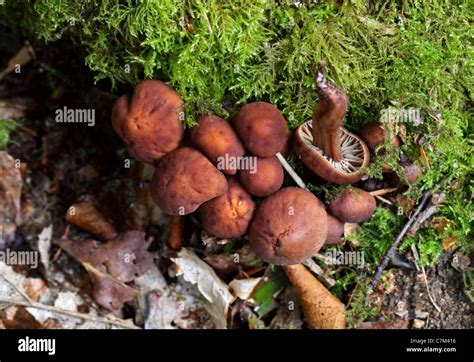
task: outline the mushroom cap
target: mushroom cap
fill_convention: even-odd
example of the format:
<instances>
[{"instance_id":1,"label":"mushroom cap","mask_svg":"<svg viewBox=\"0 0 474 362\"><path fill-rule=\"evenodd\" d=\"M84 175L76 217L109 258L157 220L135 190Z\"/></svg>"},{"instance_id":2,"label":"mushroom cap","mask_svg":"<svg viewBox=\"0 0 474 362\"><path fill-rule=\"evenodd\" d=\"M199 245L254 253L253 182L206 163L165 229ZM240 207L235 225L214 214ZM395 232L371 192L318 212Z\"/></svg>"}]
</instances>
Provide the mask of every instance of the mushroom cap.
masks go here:
<instances>
[{"instance_id":1,"label":"mushroom cap","mask_svg":"<svg viewBox=\"0 0 474 362\"><path fill-rule=\"evenodd\" d=\"M369 164L370 158L370 153L365 143L356 135L341 127L341 135L340 139L343 159L338 163L323 154L322 150L313 145L313 137L311 132L312 126L312 121L307 121L296 130L294 138L294 151L305 165L314 173L327 181L341 185L354 183L360 180L364 174L361 170Z\"/></svg>"},{"instance_id":2,"label":"mushroom cap","mask_svg":"<svg viewBox=\"0 0 474 362\"><path fill-rule=\"evenodd\" d=\"M192 148L186 147L176 150L163 157L156 169L151 182L151 195L154 201L164 213L172 215L184 215L194 212L201 204L225 193L228 187L225 176L213 166L211 162L200 152Z\"/></svg>"},{"instance_id":3,"label":"mushroom cap","mask_svg":"<svg viewBox=\"0 0 474 362\"><path fill-rule=\"evenodd\" d=\"M327 214L321 202L309 191L293 187L289 187L280 190L263 200L257 209L253 220L250 226L248 236L251 248L263 261L279 265L285 265L301 263L319 250L325 242L328 230L327 219Z\"/></svg>"},{"instance_id":4,"label":"mushroom cap","mask_svg":"<svg viewBox=\"0 0 474 362\"><path fill-rule=\"evenodd\" d=\"M327 215L328 217L328 230L327 239L326 237L325 245L339 245L345 242L341 239L344 233L344 223L340 220L333 216L328 213Z\"/></svg>"},{"instance_id":5,"label":"mushroom cap","mask_svg":"<svg viewBox=\"0 0 474 362\"><path fill-rule=\"evenodd\" d=\"M256 205L249 194L248 194L236 179L232 177L228 179L228 188L227 192L201 205L199 209L200 218L203 228L212 235L221 238L232 238L244 235L247 231L249 224L253 217Z\"/></svg>"},{"instance_id":6,"label":"mushroom cap","mask_svg":"<svg viewBox=\"0 0 474 362\"><path fill-rule=\"evenodd\" d=\"M381 123L379 122L372 122L367 124L362 128L360 133L361 137L366 143L370 150L374 151L376 147L381 144L384 144L386 139L386 132ZM400 144L400 138L396 135L391 136L391 144L397 148Z\"/></svg>"},{"instance_id":7,"label":"mushroom cap","mask_svg":"<svg viewBox=\"0 0 474 362\"><path fill-rule=\"evenodd\" d=\"M329 205L328 209L330 213L344 222L355 223L362 222L370 218L375 210L376 206L375 198L369 193L361 189L352 187L344 189Z\"/></svg>"},{"instance_id":8,"label":"mushroom cap","mask_svg":"<svg viewBox=\"0 0 474 362\"><path fill-rule=\"evenodd\" d=\"M255 102L244 105L238 112L235 123L236 130L242 141L248 150L254 155L265 158L273 156L284 148L288 138L288 132L285 120L278 109L274 105L264 102Z\"/></svg>"},{"instance_id":9,"label":"mushroom cap","mask_svg":"<svg viewBox=\"0 0 474 362\"><path fill-rule=\"evenodd\" d=\"M266 158L262 158L256 157L256 166L255 170L246 169L239 171L239 179L243 187L251 194L260 197L268 196L281 188L284 180L284 174L282 166L276 156Z\"/></svg>"},{"instance_id":10,"label":"mushroom cap","mask_svg":"<svg viewBox=\"0 0 474 362\"><path fill-rule=\"evenodd\" d=\"M131 155L140 161L148 163L155 163L168 153L178 148L184 134L184 129L180 119L184 113L181 97L178 93L162 81L156 80L144 80L135 87L132 95L123 95L115 102L112 112L112 118L113 128L126 144Z\"/></svg>"},{"instance_id":11,"label":"mushroom cap","mask_svg":"<svg viewBox=\"0 0 474 362\"><path fill-rule=\"evenodd\" d=\"M229 175L233 175L237 172L238 166L237 160L245 155L245 149L237 135L230 124L220 117L213 115L199 117L198 121L198 125L190 129L190 138L193 145L204 153L219 170ZM219 160L226 160L226 156L230 158L228 163Z\"/></svg>"}]
</instances>

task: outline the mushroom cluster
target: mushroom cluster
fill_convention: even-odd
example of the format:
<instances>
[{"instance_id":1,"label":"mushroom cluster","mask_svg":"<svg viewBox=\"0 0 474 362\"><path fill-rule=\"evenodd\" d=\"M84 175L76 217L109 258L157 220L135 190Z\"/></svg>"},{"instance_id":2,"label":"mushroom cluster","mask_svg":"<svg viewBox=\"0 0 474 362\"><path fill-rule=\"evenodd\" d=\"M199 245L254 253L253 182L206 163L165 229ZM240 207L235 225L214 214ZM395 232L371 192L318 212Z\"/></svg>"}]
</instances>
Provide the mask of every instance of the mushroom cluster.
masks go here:
<instances>
[{"instance_id":1,"label":"mushroom cluster","mask_svg":"<svg viewBox=\"0 0 474 362\"><path fill-rule=\"evenodd\" d=\"M234 125L217 115L203 115L198 118L197 125L189 130L189 137L184 138L184 110L180 96L169 86L158 80L146 80L137 85L131 95L125 95L118 99L113 109L112 120L115 131L124 140L130 153L140 161L157 165L150 185L151 196L160 209L168 215L180 216L196 213L204 230L213 236L221 238L235 238L247 235L251 249L264 261L279 265L298 264L317 253L325 243L336 244L341 242L344 222L360 222L369 218L375 208L375 199L364 191L353 187L344 190L329 205L327 210L322 202L306 188L301 179L293 172L283 156L289 148L289 134L284 117L274 105L264 102L256 102L244 105L236 116ZM325 80L322 66L316 78L320 100L314 111L313 118L297 129L294 139L294 151L308 168L325 180L339 184L349 184L360 180L363 174L362 170L369 162L368 148L361 139L342 127L342 120L348 108L348 97L339 87ZM283 187L285 169L300 187Z\"/></svg>"}]
</instances>

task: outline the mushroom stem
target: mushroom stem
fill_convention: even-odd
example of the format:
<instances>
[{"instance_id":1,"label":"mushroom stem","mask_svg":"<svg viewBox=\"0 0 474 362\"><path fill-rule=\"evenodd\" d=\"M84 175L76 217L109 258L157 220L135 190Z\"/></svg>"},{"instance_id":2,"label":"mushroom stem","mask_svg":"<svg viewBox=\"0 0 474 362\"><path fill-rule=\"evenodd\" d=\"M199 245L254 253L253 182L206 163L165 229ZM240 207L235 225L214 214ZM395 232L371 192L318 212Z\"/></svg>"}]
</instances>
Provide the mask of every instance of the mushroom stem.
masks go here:
<instances>
[{"instance_id":1,"label":"mushroom stem","mask_svg":"<svg viewBox=\"0 0 474 362\"><path fill-rule=\"evenodd\" d=\"M179 215L172 215L170 218L170 226L168 240L170 246L175 250L179 250L181 249L183 234L184 224L184 220L183 216Z\"/></svg>"},{"instance_id":2,"label":"mushroom stem","mask_svg":"<svg viewBox=\"0 0 474 362\"><path fill-rule=\"evenodd\" d=\"M325 66L325 62L321 62L315 78L318 92L320 99L314 110L312 120L313 118L312 126L313 144L322 150L325 155L338 162L343 159L340 141L341 135L340 126L341 128L348 106L348 99L346 94L336 85L327 81L324 74Z\"/></svg>"},{"instance_id":3,"label":"mushroom stem","mask_svg":"<svg viewBox=\"0 0 474 362\"><path fill-rule=\"evenodd\" d=\"M300 188L305 189L306 189L306 186L302 179L299 176L293 169L286 160L281 154L279 151L277 154L276 152L276 156L282 165L295 182Z\"/></svg>"}]
</instances>

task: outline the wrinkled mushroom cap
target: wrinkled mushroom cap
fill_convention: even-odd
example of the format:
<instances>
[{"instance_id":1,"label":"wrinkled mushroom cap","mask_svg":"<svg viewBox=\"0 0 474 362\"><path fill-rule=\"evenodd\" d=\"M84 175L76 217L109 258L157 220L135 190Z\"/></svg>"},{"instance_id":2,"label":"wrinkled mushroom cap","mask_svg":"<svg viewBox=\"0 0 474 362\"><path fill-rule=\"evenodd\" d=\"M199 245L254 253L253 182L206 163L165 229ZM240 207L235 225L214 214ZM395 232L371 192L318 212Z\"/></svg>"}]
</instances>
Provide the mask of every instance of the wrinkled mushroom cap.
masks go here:
<instances>
[{"instance_id":1,"label":"wrinkled mushroom cap","mask_svg":"<svg viewBox=\"0 0 474 362\"><path fill-rule=\"evenodd\" d=\"M268 196L281 188L284 180L284 173L281 165L276 156L266 158L262 158L256 157L256 166L254 170L247 169L239 171L239 178L242 185L250 194L260 197Z\"/></svg>"},{"instance_id":2,"label":"wrinkled mushroom cap","mask_svg":"<svg viewBox=\"0 0 474 362\"><path fill-rule=\"evenodd\" d=\"M237 172L238 166L237 160L245 155L245 149L237 135L229 123L220 117L213 115L208 116L201 116L198 120L198 125L190 129L190 136L192 144L204 153L219 170L229 175L233 175ZM229 161L225 161L227 157Z\"/></svg>"},{"instance_id":3,"label":"wrinkled mushroom cap","mask_svg":"<svg viewBox=\"0 0 474 362\"><path fill-rule=\"evenodd\" d=\"M165 156L158 164L151 182L151 196L161 210L167 214L174 215L185 215L193 212L203 203L225 193L228 187L226 178L220 171L216 169L208 159L200 152L192 148L186 147L174 151Z\"/></svg>"},{"instance_id":4,"label":"wrinkled mushroom cap","mask_svg":"<svg viewBox=\"0 0 474 362\"><path fill-rule=\"evenodd\" d=\"M118 99L114 105L112 113L113 128L126 144L131 155L140 161L148 163L155 163L165 155L178 147L184 135L184 130L181 120L184 114L181 98L177 92L160 80L145 80L135 87L132 95L124 95Z\"/></svg>"},{"instance_id":5,"label":"wrinkled mushroom cap","mask_svg":"<svg viewBox=\"0 0 474 362\"><path fill-rule=\"evenodd\" d=\"M360 180L364 174L361 170L369 164L370 158L370 153L365 143L356 135L341 127L341 135L340 139L342 155L343 157L341 161L337 162L323 154L322 150L313 145L313 137L311 131L312 121L307 121L296 130L294 137L294 148L295 152L304 164L314 173L327 181L341 185L354 183Z\"/></svg>"},{"instance_id":6,"label":"wrinkled mushroom cap","mask_svg":"<svg viewBox=\"0 0 474 362\"><path fill-rule=\"evenodd\" d=\"M240 110L237 115L235 124L236 130L240 138L248 150L254 155L265 158L273 156L284 148L288 138L288 132L285 120L277 108L270 103L262 102L255 102L244 105Z\"/></svg>"},{"instance_id":7,"label":"wrinkled mushroom cap","mask_svg":"<svg viewBox=\"0 0 474 362\"><path fill-rule=\"evenodd\" d=\"M365 191L357 188L351 187L343 190L329 205L328 209L330 213L344 222L353 223L357 223L362 222L370 218L375 210L376 206L375 198L372 195Z\"/></svg>"},{"instance_id":8,"label":"wrinkled mushroom cap","mask_svg":"<svg viewBox=\"0 0 474 362\"><path fill-rule=\"evenodd\" d=\"M326 239L328 230L327 219L327 214L322 204L311 192L300 188L289 187L280 190L263 200L257 209L255 216L250 226L248 235L251 249L264 261L279 265L287 265L300 263L316 253L322 246Z\"/></svg>"},{"instance_id":9,"label":"wrinkled mushroom cap","mask_svg":"<svg viewBox=\"0 0 474 362\"><path fill-rule=\"evenodd\" d=\"M244 235L247 231L249 224L253 217L256 205L250 196L235 178L228 178L228 188L227 192L203 204L199 209L200 218L203 228L212 235L221 238L232 238Z\"/></svg>"}]
</instances>

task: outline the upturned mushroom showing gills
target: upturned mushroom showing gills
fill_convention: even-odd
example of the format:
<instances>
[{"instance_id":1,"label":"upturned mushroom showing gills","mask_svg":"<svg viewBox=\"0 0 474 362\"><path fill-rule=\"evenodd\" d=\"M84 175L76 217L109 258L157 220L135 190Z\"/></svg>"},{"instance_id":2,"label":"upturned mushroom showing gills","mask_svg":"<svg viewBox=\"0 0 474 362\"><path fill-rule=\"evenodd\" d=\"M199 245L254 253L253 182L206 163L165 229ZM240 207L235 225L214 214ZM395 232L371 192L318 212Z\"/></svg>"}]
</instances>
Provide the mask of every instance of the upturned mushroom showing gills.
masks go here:
<instances>
[{"instance_id":1,"label":"upturned mushroom showing gills","mask_svg":"<svg viewBox=\"0 0 474 362\"><path fill-rule=\"evenodd\" d=\"M357 223L362 222L371 217L375 210L376 206L375 198L372 195L365 191L357 188L352 187L344 189L329 205L328 209L331 214L344 222L353 223Z\"/></svg>"},{"instance_id":2,"label":"upturned mushroom showing gills","mask_svg":"<svg viewBox=\"0 0 474 362\"><path fill-rule=\"evenodd\" d=\"M320 100L314 110L312 120L301 125L295 133L294 146L295 152L305 165L314 173L327 181L339 184L349 184L359 181L363 175L362 169L368 165L370 158L370 153L365 143L358 137L341 126L348 108L348 97L338 86L326 80L324 73L325 63L321 62L319 70L316 76L316 84Z\"/></svg>"},{"instance_id":3,"label":"upturned mushroom showing gills","mask_svg":"<svg viewBox=\"0 0 474 362\"><path fill-rule=\"evenodd\" d=\"M245 155L245 149L231 125L223 119L214 115L198 117L198 125L190 129L190 136L192 144L204 153L219 170L229 175L234 175L237 171L240 158Z\"/></svg>"},{"instance_id":4,"label":"upturned mushroom showing gills","mask_svg":"<svg viewBox=\"0 0 474 362\"><path fill-rule=\"evenodd\" d=\"M114 105L112 113L112 121L114 130L125 142L131 155L140 161L148 163L155 163L168 153L178 148L184 134L184 129L181 121L184 114L181 98L177 92L160 80L145 80L135 87L132 95L124 95L118 99Z\"/></svg>"},{"instance_id":5,"label":"upturned mushroom showing gills","mask_svg":"<svg viewBox=\"0 0 474 362\"><path fill-rule=\"evenodd\" d=\"M228 191L222 195L204 203L198 210L203 229L212 235L221 238L229 238L240 237L246 233L250 222L253 217L255 209L255 203L250 196L239 183L236 178L232 177L228 179Z\"/></svg>"},{"instance_id":6,"label":"upturned mushroom showing gills","mask_svg":"<svg viewBox=\"0 0 474 362\"><path fill-rule=\"evenodd\" d=\"M263 200L257 209L255 216L250 226L248 235L250 248L264 261L278 265L298 264L315 254L322 246L326 239L328 230L327 219L327 214L321 202L309 191L293 187L288 187L280 190Z\"/></svg>"},{"instance_id":7,"label":"upturned mushroom showing gills","mask_svg":"<svg viewBox=\"0 0 474 362\"><path fill-rule=\"evenodd\" d=\"M227 180L223 174L213 166L211 162L199 151L189 147L185 147L174 151L165 156L159 163L156 169L151 182L151 195L153 199L163 212L170 215L185 215L194 212L201 204L225 193L228 188Z\"/></svg>"},{"instance_id":8,"label":"upturned mushroom showing gills","mask_svg":"<svg viewBox=\"0 0 474 362\"><path fill-rule=\"evenodd\" d=\"M254 170L247 169L239 171L239 178L242 185L249 193L255 196L262 197L270 195L280 189L284 180L284 173L281 165L276 156L272 157L266 158L257 158L255 168Z\"/></svg>"}]
</instances>

